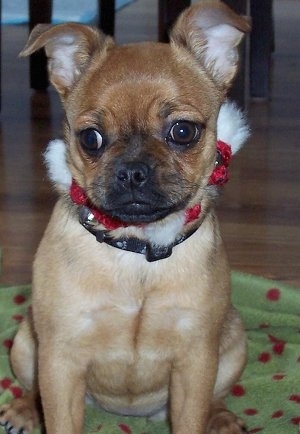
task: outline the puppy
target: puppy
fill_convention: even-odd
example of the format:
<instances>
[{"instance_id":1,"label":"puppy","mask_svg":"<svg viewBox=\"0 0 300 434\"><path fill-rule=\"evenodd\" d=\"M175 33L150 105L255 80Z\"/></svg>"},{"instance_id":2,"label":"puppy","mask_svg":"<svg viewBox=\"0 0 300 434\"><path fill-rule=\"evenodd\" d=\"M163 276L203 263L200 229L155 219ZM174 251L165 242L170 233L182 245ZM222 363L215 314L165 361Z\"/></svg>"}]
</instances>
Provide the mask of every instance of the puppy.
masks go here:
<instances>
[{"instance_id":1,"label":"puppy","mask_svg":"<svg viewBox=\"0 0 300 434\"><path fill-rule=\"evenodd\" d=\"M232 151L229 143L217 142L218 114L237 70L238 58L237 46L250 27L248 21L217 0L208 0L186 9L179 18L170 35L170 44L144 43L120 46L94 28L73 23L54 26L40 25L34 29L21 55L28 55L43 47L47 53L50 79L60 96L65 112L65 140L52 143L47 155L48 166L60 195L35 258L33 272L32 315L24 321L15 339L11 354L12 368L28 392L23 397L1 408L0 421L10 433L29 433L39 422L36 403L40 395L47 434L82 434L86 394L107 411L128 415L154 416L166 410L173 434L237 434L245 431L242 421L225 408L223 399L244 368L246 357L246 339L241 319L230 303L230 273L214 208L218 188L227 178L227 167Z\"/></svg>"}]
</instances>

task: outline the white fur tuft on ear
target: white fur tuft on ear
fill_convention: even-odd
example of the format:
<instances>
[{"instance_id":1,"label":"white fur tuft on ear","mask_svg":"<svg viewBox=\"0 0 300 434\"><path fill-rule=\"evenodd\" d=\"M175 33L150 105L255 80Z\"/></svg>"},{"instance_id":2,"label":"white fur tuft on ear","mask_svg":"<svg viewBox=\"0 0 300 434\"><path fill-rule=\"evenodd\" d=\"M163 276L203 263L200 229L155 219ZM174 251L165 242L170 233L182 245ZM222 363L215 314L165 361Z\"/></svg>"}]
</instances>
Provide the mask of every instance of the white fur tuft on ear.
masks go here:
<instances>
[{"instance_id":1,"label":"white fur tuft on ear","mask_svg":"<svg viewBox=\"0 0 300 434\"><path fill-rule=\"evenodd\" d=\"M207 44L206 48L205 61L208 65L212 65L211 68L217 78L223 79L223 75L231 74L234 75L238 61L238 55L237 46L240 42L243 34L238 30L226 24L222 24L211 28L205 29L204 33L207 39Z\"/></svg>"},{"instance_id":2,"label":"white fur tuft on ear","mask_svg":"<svg viewBox=\"0 0 300 434\"><path fill-rule=\"evenodd\" d=\"M108 46L113 44L111 37L105 37L103 33L90 26L86 26L78 23L65 23L57 25L41 24L34 27L26 44L20 55L27 56L44 47L48 60L49 79L61 96L63 100L71 90L76 81L79 79L83 72L88 66L93 55L97 52L103 52Z\"/></svg>"},{"instance_id":3,"label":"white fur tuft on ear","mask_svg":"<svg viewBox=\"0 0 300 434\"><path fill-rule=\"evenodd\" d=\"M238 47L245 33L250 32L250 24L247 18L237 14L224 3L218 0L203 0L188 8L180 15L171 32L170 37L171 43L176 45L189 51L197 62L199 67L203 67L216 83L224 88L228 88L237 71L238 62L239 56Z\"/></svg>"},{"instance_id":4,"label":"white fur tuft on ear","mask_svg":"<svg viewBox=\"0 0 300 434\"><path fill-rule=\"evenodd\" d=\"M74 83L76 77L79 73L76 63L75 58L77 48L76 45L76 38L72 35L64 35L59 38L55 38L52 42L45 46L45 50L48 57L48 66L49 72L51 76L55 77L55 83L59 81L60 86L69 87Z\"/></svg>"},{"instance_id":5,"label":"white fur tuft on ear","mask_svg":"<svg viewBox=\"0 0 300 434\"><path fill-rule=\"evenodd\" d=\"M68 191L71 185L72 179L71 173L66 160L66 146L63 140L56 140L50 141L44 154L44 158L50 180L63 190Z\"/></svg>"},{"instance_id":6,"label":"white fur tuft on ear","mask_svg":"<svg viewBox=\"0 0 300 434\"><path fill-rule=\"evenodd\" d=\"M248 125L244 114L237 106L234 102L227 101L221 106L217 122L217 140L221 140L231 146L232 152L234 154L242 147L250 135L250 129Z\"/></svg>"}]
</instances>

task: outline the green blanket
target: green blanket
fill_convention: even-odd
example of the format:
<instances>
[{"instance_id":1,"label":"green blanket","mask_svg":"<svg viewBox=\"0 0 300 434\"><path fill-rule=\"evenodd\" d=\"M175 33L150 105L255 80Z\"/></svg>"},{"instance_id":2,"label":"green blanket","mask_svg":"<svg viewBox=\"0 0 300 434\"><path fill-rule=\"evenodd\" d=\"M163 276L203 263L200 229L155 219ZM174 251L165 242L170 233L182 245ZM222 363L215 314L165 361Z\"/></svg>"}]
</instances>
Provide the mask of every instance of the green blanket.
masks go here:
<instances>
[{"instance_id":1,"label":"green blanket","mask_svg":"<svg viewBox=\"0 0 300 434\"><path fill-rule=\"evenodd\" d=\"M276 282L234 272L232 276L233 290L233 302L242 314L247 329L249 344L249 359L247 367L240 382L233 386L231 393L227 400L229 407L246 421L250 433L279 434L300 434L300 291ZM8 355L15 332L30 303L30 286L21 286L17 287L0 287L0 405L22 394L22 390L14 378L9 366ZM136 434L167 434L169 431L166 424L161 422L151 422L144 418L121 417L96 410L88 406L86 410L85 433L115 434L119 433Z\"/></svg>"}]
</instances>

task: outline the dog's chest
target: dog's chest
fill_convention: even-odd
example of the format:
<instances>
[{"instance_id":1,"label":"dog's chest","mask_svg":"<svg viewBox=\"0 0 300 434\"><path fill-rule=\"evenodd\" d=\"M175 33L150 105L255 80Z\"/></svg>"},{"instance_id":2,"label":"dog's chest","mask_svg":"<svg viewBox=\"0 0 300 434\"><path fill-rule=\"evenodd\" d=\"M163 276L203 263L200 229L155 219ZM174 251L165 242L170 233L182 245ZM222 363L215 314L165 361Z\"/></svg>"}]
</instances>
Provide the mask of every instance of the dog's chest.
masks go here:
<instances>
[{"instance_id":1,"label":"dog's chest","mask_svg":"<svg viewBox=\"0 0 300 434\"><path fill-rule=\"evenodd\" d=\"M88 346L92 349L90 367L88 378L88 390L102 405L111 407L102 394L104 389L106 396L128 394L134 396L153 394L159 390L165 397L165 392L169 379L172 362L188 345L194 332L195 320L192 313L187 309L177 307L170 302L151 297L142 301L132 299L130 301L124 299L114 304L108 304L97 310L83 314L85 327L83 331L89 341Z\"/></svg>"},{"instance_id":2,"label":"dog's chest","mask_svg":"<svg viewBox=\"0 0 300 434\"><path fill-rule=\"evenodd\" d=\"M176 300L163 300L156 296L143 299L125 297L119 300L103 302L89 309L83 309L80 314L81 335L85 335L88 341L93 340L93 347L102 361L122 360L131 364L135 358L140 358L151 360L172 359L180 348L187 344L194 332L196 321L192 309L176 306Z\"/></svg>"},{"instance_id":3,"label":"dog's chest","mask_svg":"<svg viewBox=\"0 0 300 434\"><path fill-rule=\"evenodd\" d=\"M67 340L66 345L72 342L72 348L77 347L76 354L72 353L77 363L81 363L81 356L88 365L87 388L89 393L106 408L112 408L108 396L140 396L153 396L155 391L160 391L165 399L173 363L181 354L186 354L194 340L198 338L201 327L199 312L195 305L202 305L202 300L199 300L199 291L191 288L192 279L182 273L178 266L167 270L163 261L151 266L147 264L144 258L134 257L134 263L127 260L123 267L113 265L104 273L93 266L93 274L87 267L81 269L76 284L76 289L72 291L73 297L73 311L62 319L67 326L64 330L64 336ZM127 401L121 405L129 405Z\"/></svg>"},{"instance_id":4,"label":"dog's chest","mask_svg":"<svg viewBox=\"0 0 300 434\"><path fill-rule=\"evenodd\" d=\"M136 259L134 266L126 261L126 266L111 269L110 279L93 279L93 282L97 281L101 283L98 289L93 291L93 298L88 299L84 302L79 297L77 308L77 331L83 345L91 346L93 352L99 360L109 362L115 360L132 363L136 358L155 361L162 360L172 360L176 355L177 351L182 351L182 347L188 345L195 335L199 333L199 313L195 307L195 293L186 290L186 284L178 272L167 273L162 264L156 265L154 270L142 259L139 264ZM127 270L132 268L132 272Z\"/></svg>"}]
</instances>

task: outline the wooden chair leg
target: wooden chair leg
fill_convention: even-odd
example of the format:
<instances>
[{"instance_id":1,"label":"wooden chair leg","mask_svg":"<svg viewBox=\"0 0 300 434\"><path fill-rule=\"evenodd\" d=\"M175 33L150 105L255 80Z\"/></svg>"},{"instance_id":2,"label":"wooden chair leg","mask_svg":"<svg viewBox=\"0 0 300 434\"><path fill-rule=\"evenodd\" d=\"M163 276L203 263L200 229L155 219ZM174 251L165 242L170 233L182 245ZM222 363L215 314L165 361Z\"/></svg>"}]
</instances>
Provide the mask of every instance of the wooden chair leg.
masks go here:
<instances>
[{"instance_id":1,"label":"wooden chair leg","mask_svg":"<svg viewBox=\"0 0 300 434\"><path fill-rule=\"evenodd\" d=\"M101 30L106 34L113 36L114 36L115 22L115 0L98 0L98 8L99 14L98 25Z\"/></svg>"},{"instance_id":2,"label":"wooden chair leg","mask_svg":"<svg viewBox=\"0 0 300 434\"><path fill-rule=\"evenodd\" d=\"M240 47L240 64L238 73L235 78L231 88L229 92L229 97L236 101L241 107L246 108L249 97L249 47L248 40L249 36L246 36ZM248 15L249 9L249 0L223 0L228 6L234 10L239 14L244 15Z\"/></svg>"},{"instance_id":3,"label":"wooden chair leg","mask_svg":"<svg viewBox=\"0 0 300 434\"><path fill-rule=\"evenodd\" d=\"M30 56L30 87L37 90L44 90L48 87L49 83L48 78L46 56L42 50L35 53ZM52 0L29 0L29 27L31 31L35 25L39 23L50 23L52 14Z\"/></svg>"},{"instance_id":4,"label":"wooden chair leg","mask_svg":"<svg viewBox=\"0 0 300 434\"><path fill-rule=\"evenodd\" d=\"M168 33L174 22L178 16L186 7L190 6L191 2L190 0L158 0L158 22L159 20L158 29L158 40L161 42L168 42L169 40Z\"/></svg>"},{"instance_id":5,"label":"wooden chair leg","mask_svg":"<svg viewBox=\"0 0 300 434\"><path fill-rule=\"evenodd\" d=\"M159 8L159 33L158 38L160 42L168 42L168 33L170 28L178 16L184 9L190 5L191 1L187 0L159 0L158 6ZM237 101L241 106L245 106L246 95L248 86L247 79L248 74L247 65L248 53L246 53L246 45L245 43L241 49L241 67L238 75L231 90L230 96ZM247 8L247 2L250 0L224 0L228 5L239 13L246 14Z\"/></svg>"},{"instance_id":6,"label":"wooden chair leg","mask_svg":"<svg viewBox=\"0 0 300 434\"><path fill-rule=\"evenodd\" d=\"M47 88L49 84L47 70L47 62L46 57L43 51L40 51L30 56L30 87L37 90L43 90ZM52 0L29 0L29 27L31 31L35 25L39 23L50 23L52 15ZM99 26L103 31L105 33L114 36L115 14L115 0L98 0L99 20Z\"/></svg>"},{"instance_id":7,"label":"wooden chair leg","mask_svg":"<svg viewBox=\"0 0 300 434\"><path fill-rule=\"evenodd\" d=\"M2 30L1 26L2 16L2 1L0 0L0 109L1 111L2 95L2 90L1 81L2 77L1 70L1 62L2 56L1 58L2 52L1 46L2 42Z\"/></svg>"},{"instance_id":8,"label":"wooden chair leg","mask_svg":"<svg viewBox=\"0 0 300 434\"><path fill-rule=\"evenodd\" d=\"M250 54L250 92L252 97L268 99L270 92L270 80L271 58L271 54L274 47L273 8L272 0L251 0L252 31L251 35Z\"/></svg>"}]
</instances>

